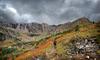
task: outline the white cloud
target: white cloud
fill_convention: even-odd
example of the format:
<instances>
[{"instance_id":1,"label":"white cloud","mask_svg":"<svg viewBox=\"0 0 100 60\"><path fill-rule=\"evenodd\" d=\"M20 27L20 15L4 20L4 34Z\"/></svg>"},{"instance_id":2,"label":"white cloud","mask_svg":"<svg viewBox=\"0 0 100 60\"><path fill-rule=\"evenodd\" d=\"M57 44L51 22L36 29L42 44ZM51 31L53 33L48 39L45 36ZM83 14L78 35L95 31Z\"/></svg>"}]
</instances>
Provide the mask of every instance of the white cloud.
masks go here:
<instances>
[{"instance_id":1,"label":"white cloud","mask_svg":"<svg viewBox=\"0 0 100 60\"><path fill-rule=\"evenodd\" d=\"M31 23L33 20L34 19L32 15L30 14L22 14L20 17L21 20L24 20L21 22Z\"/></svg>"}]
</instances>

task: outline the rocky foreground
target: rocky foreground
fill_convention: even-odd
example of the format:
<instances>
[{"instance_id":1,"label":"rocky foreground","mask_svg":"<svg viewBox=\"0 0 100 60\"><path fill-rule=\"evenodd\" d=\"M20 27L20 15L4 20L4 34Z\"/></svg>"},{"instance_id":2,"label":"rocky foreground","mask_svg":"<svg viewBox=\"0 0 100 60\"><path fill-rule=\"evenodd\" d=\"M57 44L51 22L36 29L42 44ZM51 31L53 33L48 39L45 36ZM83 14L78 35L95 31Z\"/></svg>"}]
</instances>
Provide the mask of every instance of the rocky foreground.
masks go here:
<instances>
[{"instance_id":1,"label":"rocky foreground","mask_svg":"<svg viewBox=\"0 0 100 60\"><path fill-rule=\"evenodd\" d=\"M82 38L79 38L72 41L69 45L70 46L69 49L70 49L68 55L69 55L69 59L74 60L99 60L100 56L97 52L100 50L100 44L98 44L96 37L94 38L84 38L86 39Z\"/></svg>"}]
</instances>

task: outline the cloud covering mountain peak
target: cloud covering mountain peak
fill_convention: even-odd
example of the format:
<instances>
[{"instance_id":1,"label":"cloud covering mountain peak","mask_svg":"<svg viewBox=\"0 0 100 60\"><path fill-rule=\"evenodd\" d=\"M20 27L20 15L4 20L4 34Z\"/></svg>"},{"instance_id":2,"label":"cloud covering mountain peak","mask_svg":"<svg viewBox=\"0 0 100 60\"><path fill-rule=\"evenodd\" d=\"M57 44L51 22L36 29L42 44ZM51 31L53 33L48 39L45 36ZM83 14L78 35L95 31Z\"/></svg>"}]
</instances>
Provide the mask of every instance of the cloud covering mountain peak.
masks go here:
<instances>
[{"instance_id":1,"label":"cloud covering mountain peak","mask_svg":"<svg viewBox=\"0 0 100 60\"><path fill-rule=\"evenodd\" d=\"M86 17L92 20L96 20L100 19L100 9L99 4L100 6L100 0L0 0L0 20L5 20L6 22L6 20L10 22L11 21L15 21L21 23L23 22L28 23L32 22L43 23L54 24L58 24L74 20L77 18L84 17Z\"/></svg>"}]
</instances>

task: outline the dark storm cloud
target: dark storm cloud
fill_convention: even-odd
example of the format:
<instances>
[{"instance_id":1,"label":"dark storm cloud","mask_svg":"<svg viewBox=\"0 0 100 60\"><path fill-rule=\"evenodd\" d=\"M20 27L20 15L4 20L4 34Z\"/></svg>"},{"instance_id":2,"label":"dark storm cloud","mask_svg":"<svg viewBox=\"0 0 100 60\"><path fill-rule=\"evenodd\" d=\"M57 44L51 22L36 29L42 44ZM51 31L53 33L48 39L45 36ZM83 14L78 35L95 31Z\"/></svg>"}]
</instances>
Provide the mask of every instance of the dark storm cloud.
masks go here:
<instances>
[{"instance_id":1,"label":"dark storm cloud","mask_svg":"<svg viewBox=\"0 0 100 60\"><path fill-rule=\"evenodd\" d=\"M99 0L96 5L94 11L94 13L98 13L96 14L100 13L100 0Z\"/></svg>"},{"instance_id":2,"label":"dark storm cloud","mask_svg":"<svg viewBox=\"0 0 100 60\"><path fill-rule=\"evenodd\" d=\"M6 8L6 5L2 4L0 4L0 21L7 22L15 22L11 17L11 15L9 15L10 11L8 13L5 8Z\"/></svg>"},{"instance_id":3,"label":"dark storm cloud","mask_svg":"<svg viewBox=\"0 0 100 60\"><path fill-rule=\"evenodd\" d=\"M91 20L98 19L96 20L100 19L100 0L0 0L0 4L1 4L0 6L1 10L4 11L5 15L9 15L8 14L10 15L8 16L9 18L14 20L18 22L37 22L42 23L44 22L50 24L55 24L64 23L72 20L75 19L82 17L87 17L91 19ZM6 7L5 8L1 8L2 7L1 5L6 5ZM8 13L10 12L11 14Z\"/></svg>"}]
</instances>

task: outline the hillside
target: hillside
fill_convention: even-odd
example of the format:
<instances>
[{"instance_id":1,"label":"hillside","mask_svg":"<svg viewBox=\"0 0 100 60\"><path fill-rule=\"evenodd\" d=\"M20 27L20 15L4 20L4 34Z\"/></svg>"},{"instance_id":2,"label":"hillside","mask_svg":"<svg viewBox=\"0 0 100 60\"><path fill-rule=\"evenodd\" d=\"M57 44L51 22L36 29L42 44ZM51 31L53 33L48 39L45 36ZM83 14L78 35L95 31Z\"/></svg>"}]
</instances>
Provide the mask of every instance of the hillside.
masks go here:
<instances>
[{"instance_id":1,"label":"hillside","mask_svg":"<svg viewBox=\"0 0 100 60\"><path fill-rule=\"evenodd\" d=\"M7 24L2 23L0 29L1 32L0 33L1 34L0 41L1 47L4 48L8 49L8 48L13 50L13 51L6 54L5 52L3 57L6 57L10 60L14 59L17 60L25 60L25 59L29 60L36 59L51 60L55 59L53 60L57 60L60 59L58 60L66 59L64 60L68 59L64 57L68 57L71 56L71 52L70 55L65 52L67 52L71 51L72 52L70 48L69 48L71 43L73 42L71 41L78 40L83 40L84 43L84 39L88 39L89 40L93 39L93 41L95 37L96 40L94 41L99 42L94 44L97 44L98 47L100 43L100 38L97 37L100 37L100 25L98 21L98 23L94 23L90 22L87 18L80 18L75 21L68 23L57 25L40 24L35 23L27 24L13 24L5 23ZM98 48L96 52L100 50ZM7 59L5 58L4 58L1 59ZM9 35L10 37L7 36ZM73 47L72 44L71 46ZM60 57L62 58L57 58ZM5 27L7 28L4 28ZM5 38L6 37L8 38ZM8 46L5 46L6 45Z\"/></svg>"},{"instance_id":2,"label":"hillside","mask_svg":"<svg viewBox=\"0 0 100 60\"><path fill-rule=\"evenodd\" d=\"M66 32L68 31L66 31L58 34L47 39L46 40L45 42L40 43L36 49L32 50L31 50L20 55L16 58L16 60L20 60L25 59L25 57L30 59L30 56L41 56L39 57L43 56L41 57L46 56L44 58L49 56L49 58L50 60L55 59L53 60L58 60L57 57L58 56L59 57L59 55L63 55L61 56L60 57L65 58L66 56L65 51L65 47L69 46L67 45L71 43L68 43L72 40L77 40L78 38L82 38L86 39L87 38L88 39L99 35L100 37L100 32L97 32L98 28L94 25L96 24L91 24L93 25L89 24L88 26L87 24L84 28L83 26L81 27L80 28L78 31L75 31L74 29L71 31ZM52 47L55 46L53 44L53 40L57 41L57 43L56 48ZM63 59L58 58L61 60ZM67 47L66 51L68 49ZM96 39L99 40L100 40L100 39ZM55 55L56 54L58 55Z\"/></svg>"}]
</instances>

